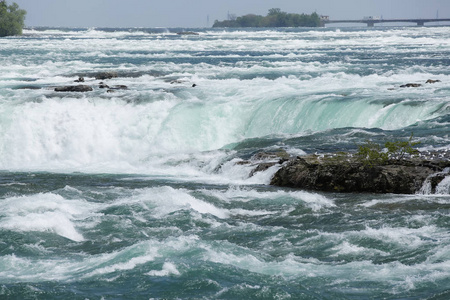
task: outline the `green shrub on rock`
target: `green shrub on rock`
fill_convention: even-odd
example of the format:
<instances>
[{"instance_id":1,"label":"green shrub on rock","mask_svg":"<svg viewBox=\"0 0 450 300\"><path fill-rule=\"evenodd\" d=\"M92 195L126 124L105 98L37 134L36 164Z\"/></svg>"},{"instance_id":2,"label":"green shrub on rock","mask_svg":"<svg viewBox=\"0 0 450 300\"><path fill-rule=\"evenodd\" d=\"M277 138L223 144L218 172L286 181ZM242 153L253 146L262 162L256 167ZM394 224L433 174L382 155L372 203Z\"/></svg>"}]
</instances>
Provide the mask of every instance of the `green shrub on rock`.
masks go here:
<instances>
[{"instance_id":1,"label":"green shrub on rock","mask_svg":"<svg viewBox=\"0 0 450 300\"><path fill-rule=\"evenodd\" d=\"M413 148L415 146L421 143L419 142L412 142L413 136L412 133L408 141L390 141L386 142L384 146L386 150L382 149L380 145L369 140L368 139L364 145L358 145L358 151L356 154L356 158L366 166L373 167L379 165L383 165L387 163L389 159L394 159L399 160L404 159L407 154L411 155L418 152L417 150Z\"/></svg>"},{"instance_id":2,"label":"green shrub on rock","mask_svg":"<svg viewBox=\"0 0 450 300\"><path fill-rule=\"evenodd\" d=\"M415 146L421 143L419 142L412 142L413 135L412 133L408 141L404 141L386 142L385 145L391 158L398 159L403 159L407 153L408 154L411 155L418 152L417 150L413 148Z\"/></svg>"},{"instance_id":3,"label":"green shrub on rock","mask_svg":"<svg viewBox=\"0 0 450 300\"><path fill-rule=\"evenodd\" d=\"M362 162L365 166L372 167L385 164L389 158L389 153L383 152L380 145L368 140L364 145L358 145L358 151L356 155L357 159Z\"/></svg>"}]
</instances>

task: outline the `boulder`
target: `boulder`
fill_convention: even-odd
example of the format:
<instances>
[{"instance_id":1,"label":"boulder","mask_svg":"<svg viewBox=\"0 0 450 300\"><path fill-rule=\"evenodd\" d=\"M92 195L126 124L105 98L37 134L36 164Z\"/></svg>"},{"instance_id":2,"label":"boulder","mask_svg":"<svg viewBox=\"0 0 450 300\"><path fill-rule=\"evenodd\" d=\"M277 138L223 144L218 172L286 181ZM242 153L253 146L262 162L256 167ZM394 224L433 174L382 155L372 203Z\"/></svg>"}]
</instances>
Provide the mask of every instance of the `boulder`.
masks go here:
<instances>
[{"instance_id":1,"label":"boulder","mask_svg":"<svg viewBox=\"0 0 450 300\"><path fill-rule=\"evenodd\" d=\"M181 84L187 81L185 80L181 80L177 79L179 80L172 80L171 79L170 84Z\"/></svg>"},{"instance_id":2,"label":"boulder","mask_svg":"<svg viewBox=\"0 0 450 300\"><path fill-rule=\"evenodd\" d=\"M84 82L84 80L85 82L84 77L79 77L78 79L73 82Z\"/></svg>"},{"instance_id":3,"label":"boulder","mask_svg":"<svg viewBox=\"0 0 450 300\"><path fill-rule=\"evenodd\" d=\"M427 84L431 84L441 82L440 80L435 80L429 79L426 81Z\"/></svg>"},{"instance_id":4,"label":"boulder","mask_svg":"<svg viewBox=\"0 0 450 300\"><path fill-rule=\"evenodd\" d=\"M187 31L183 32L179 32L176 34L181 35L199 35L199 33L194 32L190 31Z\"/></svg>"},{"instance_id":5,"label":"boulder","mask_svg":"<svg viewBox=\"0 0 450 300\"><path fill-rule=\"evenodd\" d=\"M389 160L387 164L370 167L348 156L333 156L321 158L314 155L299 157L290 160L281 167L272 178L271 185L296 188L319 191L332 192L361 193L379 193L412 194L416 193L420 191L425 181L434 174L441 172L447 167L450 167L450 160L432 161L420 159ZM446 176L435 176L432 182L434 189Z\"/></svg>"},{"instance_id":6,"label":"boulder","mask_svg":"<svg viewBox=\"0 0 450 300\"><path fill-rule=\"evenodd\" d=\"M264 162L271 161L275 161L279 163L282 163L290 158L290 156L285 150L281 149L276 151L270 152L259 152L253 155L251 158L252 161L266 161Z\"/></svg>"},{"instance_id":7,"label":"boulder","mask_svg":"<svg viewBox=\"0 0 450 300\"><path fill-rule=\"evenodd\" d=\"M110 86L105 85L106 88L108 88L107 93L113 93L117 91L118 90L126 90L129 88L125 85L117 85L109 87Z\"/></svg>"},{"instance_id":8,"label":"boulder","mask_svg":"<svg viewBox=\"0 0 450 300\"><path fill-rule=\"evenodd\" d=\"M94 90L92 88L92 87L85 85L77 85L75 86L68 86L56 87L54 90L54 91L59 92L86 92Z\"/></svg>"},{"instance_id":9,"label":"boulder","mask_svg":"<svg viewBox=\"0 0 450 300\"><path fill-rule=\"evenodd\" d=\"M16 89L21 90L25 89L36 90L43 88L41 86L29 85L21 85L23 86L18 86L14 88Z\"/></svg>"},{"instance_id":10,"label":"boulder","mask_svg":"<svg viewBox=\"0 0 450 300\"><path fill-rule=\"evenodd\" d=\"M277 164L276 162L269 162L265 163L260 163L250 172L249 177L251 177L255 175L256 173L260 172L265 171L271 167Z\"/></svg>"},{"instance_id":11,"label":"boulder","mask_svg":"<svg viewBox=\"0 0 450 300\"><path fill-rule=\"evenodd\" d=\"M116 85L109 87L111 90L126 90L129 88L125 85Z\"/></svg>"},{"instance_id":12,"label":"boulder","mask_svg":"<svg viewBox=\"0 0 450 300\"><path fill-rule=\"evenodd\" d=\"M402 85L399 87L404 88L417 87L421 87L422 85L423 84L413 83L407 83L409 84Z\"/></svg>"},{"instance_id":13,"label":"boulder","mask_svg":"<svg viewBox=\"0 0 450 300\"><path fill-rule=\"evenodd\" d=\"M289 160L290 156L284 149L280 149L273 152L259 152L255 154L248 160L240 161L235 164L240 165L250 165L254 168L250 171L249 177L255 176L254 175L259 172L264 171L275 165L279 165Z\"/></svg>"},{"instance_id":14,"label":"boulder","mask_svg":"<svg viewBox=\"0 0 450 300\"><path fill-rule=\"evenodd\" d=\"M95 79L99 80L103 80L108 79L117 78L118 76L117 72L100 72L95 74Z\"/></svg>"}]
</instances>

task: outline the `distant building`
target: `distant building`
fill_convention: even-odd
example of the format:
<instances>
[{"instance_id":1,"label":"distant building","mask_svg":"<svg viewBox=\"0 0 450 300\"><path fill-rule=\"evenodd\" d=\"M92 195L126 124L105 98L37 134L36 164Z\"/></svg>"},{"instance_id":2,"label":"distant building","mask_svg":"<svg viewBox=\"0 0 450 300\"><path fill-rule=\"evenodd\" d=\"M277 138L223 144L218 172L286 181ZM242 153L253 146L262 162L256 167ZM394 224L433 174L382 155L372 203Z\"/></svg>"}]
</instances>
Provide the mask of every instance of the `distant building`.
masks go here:
<instances>
[{"instance_id":1,"label":"distant building","mask_svg":"<svg viewBox=\"0 0 450 300\"><path fill-rule=\"evenodd\" d=\"M321 15L320 18L321 21L329 21L330 17L328 16Z\"/></svg>"}]
</instances>

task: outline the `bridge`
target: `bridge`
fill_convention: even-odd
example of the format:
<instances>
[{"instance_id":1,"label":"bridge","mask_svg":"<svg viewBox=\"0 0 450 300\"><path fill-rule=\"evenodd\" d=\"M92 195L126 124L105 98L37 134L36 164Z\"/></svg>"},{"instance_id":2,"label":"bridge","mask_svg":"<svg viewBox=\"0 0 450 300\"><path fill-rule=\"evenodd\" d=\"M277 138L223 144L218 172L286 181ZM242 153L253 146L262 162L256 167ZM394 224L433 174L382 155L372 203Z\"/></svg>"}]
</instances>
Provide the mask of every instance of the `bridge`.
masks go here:
<instances>
[{"instance_id":1,"label":"bridge","mask_svg":"<svg viewBox=\"0 0 450 300\"><path fill-rule=\"evenodd\" d=\"M415 23L419 26L424 26L426 22L427 23L432 22L450 22L450 18L445 19L387 19L369 18L365 18L361 20L332 20L321 18L321 24L323 28L326 24L345 23L366 23L368 27L374 27L375 24L380 23Z\"/></svg>"}]
</instances>

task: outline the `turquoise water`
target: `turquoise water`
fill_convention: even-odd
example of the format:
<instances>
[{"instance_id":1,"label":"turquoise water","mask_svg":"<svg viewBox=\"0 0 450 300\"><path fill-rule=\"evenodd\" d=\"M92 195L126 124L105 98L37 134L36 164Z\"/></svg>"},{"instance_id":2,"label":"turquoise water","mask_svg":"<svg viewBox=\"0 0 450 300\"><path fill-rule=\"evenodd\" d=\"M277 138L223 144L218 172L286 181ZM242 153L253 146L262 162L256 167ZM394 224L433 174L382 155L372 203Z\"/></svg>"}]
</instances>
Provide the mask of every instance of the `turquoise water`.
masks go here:
<instances>
[{"instance_id":1,"label":"turquoise water","mask_svg":"<svg viewBox=\"0 0 450 300\"><path fill-rule=\"evenodd\" d=\"M11 299L448 299L450 295L450 180L444 180L437 194L400 195L336 194L278 188L268 185L277 166L249 177L256 152L283 149L291 155L355 150L358 143L409 138L412 132L421 150L445 150L449 148L450 100L450 33L447 27L410 27L373 29L330 29L198 30L199 36L180 36L175 33L183 29L26 29L23 37L0 38L0 298ZM116 71L119 77L103 81L109 85L128 85L128 89L109 93L99 88L93 74L102 71ZM54 86L72 85L79 76L85 76L85 84L95 87L89 93L55 93ZM399 88L404 83L422 83L420 88ZM424 84L427 79L441 80L434 84ZM238 163L250 159L251 164Z\"/></svg>"}]
</instances>

